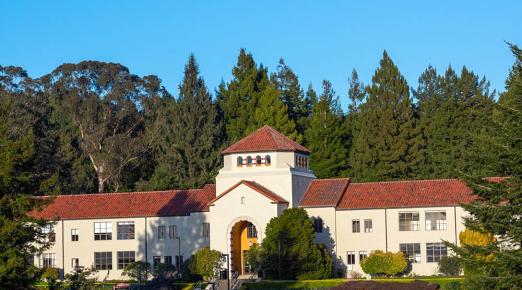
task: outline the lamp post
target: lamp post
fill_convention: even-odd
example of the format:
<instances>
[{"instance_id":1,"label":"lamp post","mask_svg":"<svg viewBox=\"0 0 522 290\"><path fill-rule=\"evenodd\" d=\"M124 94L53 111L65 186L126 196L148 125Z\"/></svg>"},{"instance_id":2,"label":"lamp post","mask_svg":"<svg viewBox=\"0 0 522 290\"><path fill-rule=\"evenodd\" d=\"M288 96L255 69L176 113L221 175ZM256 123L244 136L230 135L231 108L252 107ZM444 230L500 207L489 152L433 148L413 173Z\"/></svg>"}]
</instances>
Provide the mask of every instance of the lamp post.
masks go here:
<instances>
[{"instance_id":1,"label":"lamp post","mask_svg":"<svg viewBox=\"0 0 522 290\"><path fill-rule=\"evenodd\" d=\"M222 254L222 257L226 257L227 263L227 282L228 288L226 289L230 290L230 267L229 254Z\"/></svg>"}]
</instances>

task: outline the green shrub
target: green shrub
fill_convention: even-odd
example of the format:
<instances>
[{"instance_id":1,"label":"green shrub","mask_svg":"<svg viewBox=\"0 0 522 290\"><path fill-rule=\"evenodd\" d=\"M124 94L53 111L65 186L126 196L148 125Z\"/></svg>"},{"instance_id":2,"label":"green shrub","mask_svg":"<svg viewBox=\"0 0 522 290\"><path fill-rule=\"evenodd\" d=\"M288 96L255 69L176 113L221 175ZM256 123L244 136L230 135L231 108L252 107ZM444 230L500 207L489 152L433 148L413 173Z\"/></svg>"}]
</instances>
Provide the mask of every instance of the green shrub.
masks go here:
<instances>
[{"instance_id":1,"label":"green shrub","mask_svg":"<svg viewBox=\"0 0 522 290\"><path fill-rule=\"evenodd\" d=\"M207 248L203 248L198 250L192 258L189 267L190 270L193 274L201 276L206 281L210 281L218 276L219 272L221 269L223 262L223 258L221 252Z\"/></svg>"},{"instance_id":2,"label":"green shrub","mask_svg":"<svg viewBox=\"0 0 522 290\"><path fill-rule=\"evenodd\" d=\"M442 257L438 263L438 268L440 273L447 276L457 276L461 274L462 269L460 261L458 257L452 256L444 256L446 257Z\"/></svg>"},{"instance_id":3,"label":"green shrub","mask_svg":"<svg viewBox=\"0 0 522 290\"><path fill-rule=\"evenodd\" d=\"M404 253L400 252L395 253L389 252L385 252L378 250L373 252L366 258L360 263L362 268L364 272L372 276L394 276L401 273L405 272L407 268L408 263Z\"/></svg>"}]
</instances>

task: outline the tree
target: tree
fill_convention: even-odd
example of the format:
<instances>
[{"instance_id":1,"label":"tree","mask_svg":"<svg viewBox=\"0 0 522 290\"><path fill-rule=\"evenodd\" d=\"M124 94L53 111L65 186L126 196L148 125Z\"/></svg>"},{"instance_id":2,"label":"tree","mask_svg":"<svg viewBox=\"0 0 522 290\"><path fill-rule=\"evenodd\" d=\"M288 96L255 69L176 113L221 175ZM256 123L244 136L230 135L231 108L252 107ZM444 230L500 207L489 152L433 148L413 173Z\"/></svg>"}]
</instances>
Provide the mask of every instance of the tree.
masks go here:
<instances>
[{"instance_id":1,"label":"tree","mask_svg":"<svg viewBox=\"0 0 522 290\"><path fill-rule=\"evenodd\" d=\"M161 90L158 80L152 77L140 78L129 73L128 69L118 64L87 61L77 64L64 64L43 78L53 97L60 106L64 113L74 125L79 135L80 147L89 159L97 177L98 191L103 192L108 184L112 185L112 190L118 191L120 187L124 170L149 149L150 141L144 138L144 116L141 110L144 98L159 94Z\"/></svg>"},{"instance_id":2,"label":"tree","mask_svg":"<svg viewBox=\"0 0 522 290\"><path fill-rule=\"evenodd\" d=\"M298 77L290 67L286 64L282 58L281 58L277 67L277 71L271 77L273 83L275 83L276 87L280 93L280 97L288 109L288 118L296 124L296 130L299 135L304 135L306 127L306 120L310 113L311 108L309 98L304 93L299 83Z\"/></svg>"},{"instance_id":3,"label":"tree","mask_svg":"<svg viewBox=\"0 0 522 290\"><path fill-rule=\"evenodd\" d=\"M127 265L122 273L122 275L132 278L136 279L140 284L147 280L149 278L151 274L149 270L150 268L150 263L141 261L137 261Z\"/></svg>"},{"instance_id":4,"label":"tree","mask_svg":"<svg viewBox=\"0 0 522 290\"><path fill-rule=\"evenodd\" d=\"M48 171L34 172L35 166L33 159L39 160L37 149L39 145L35 139L35 124L26 124L19 126L13 126L13 99L17 94L20 98L23 91L8 91L1 88L21 88L19 83L12 83L4 78L4 70L0 66L0 92L0 285L5 288L16 289L29 289L38 275L38 271L31 261L34 255L38 255L50 245L43 228L49 223L32 218L27 213L44 204L43 200L33 198L32 193L42 193L44 189L48 189L50 184ZM10 83L6 87L4 83Z\"/></svg>"},{"instance_id":5,"label":"tree","mask_svg":"<svg viewBox=\"0 0 522 290\"><path fill-rule=\"evenodd\" d=\"M266 229L265 236L262 243L263 269L267 277L271 279L323 279L331 277L332 273L332 258L325 248L314 243L315 236L312 223L306 211L301 208L285 209L280 216L271 219Z\"/></svg>"},{"instance_id":6,"label":"tree","mask_svg":"<svg viewBox=\"0 0 522 290\"><path fill-rule=\"evenodd\" d=\"M435 69L430 66L422 74L419 79L419 87L413 92L417 100L417 109L419 117L419 125L422 129L425 145L425 161L422 174L424 178L446 178L455 177L462 171L472 169L486 176L492 172L485 170L489 161L482 159L472 159L469 154L473 141L473 136L487 128L486 124L492 113L493 103L492 95L488 92L489 83L464 67L459 76L450 65L443 75L438 75Z\"/></svg>"},{"instance_id":7,"label":"tree","mask_svg":"<svg viewBox=\"0 0 522 290\"><path fill-rule=\"evenodd\" d=\"M81 267L77 267L70 273L65 274L64 280L62 286L63 289L78 290L89 290L94 288L96 280L96 278L89 278L96 270L93 268L88 268L86 269Z\"/></svg>"},{"instance_id":8,"label":"tree","mask_svg":"<svg viewBox=\"0 0 522 290\"><path fill-rule=\"evenodd\" d=\"M348 166L347 161L349 152L346 144L348 137L348 131L342 118L342 112L339 106L338 98L335 95L330 82L325 80L323 83L323 91L317 102L313 106L308 128L305 135L307 147L311 150L311 166L315 174L320 178L326 178L342 176L346 174L346 170Z\"/></svg>"},{"instance_id":9,"label":"tree","mask_svg":"<svg viewBox=\"0 0 522 290\"><path fill-rule=\"evenodd\" d=\"M486 238L487 245L468 243L454 249L459 255L464 266L466 279L464 284L470 289L516 289L522 285L522 233L522 174L522 132L522 52L516 45L509 45L516 59L506 82L506 92L501 95L493 117L493 121L488 124L490 134L478 136L474 139L479 150L471 152L478 158L483 154L482 148L492 148L484 158L495 160L492 166L499 176L506 176L502 179L496 179L484 178L472 172L464 176L478 198L475 202L463 206L472 216L465 220L466 227L477 232L493 235L497 239Z\"/></svg>"},{"instance_id":10,"label":"tree","mask_svg":"<svg viewBox=\"0 0 522 290\"><path fill-rule=\"evenodd\" d=\"M248 264L252 272L256 273L260 272L263 266L263 255L261 246L258 244L254 244L245 252L244 253L244 260L246 264Z\"/></svg>"},{"instance_id":11,"label":"tree","mask_svg":"<svg viewBox=\"0 0 522 290\"><path fill-rule=\"evenodd\" d=\"M179 96L172 115L173 120L168 132L169 139L168 143L173 154L166 155L174 157L165 161L173 164L176 183L183 188L193 188L200 187L212 180L221 164L221 157L220 153L222 138L221 125L218 121L217 110L203 79L199 74L199 68L194 56L190 55L188 62L185 68L183 80L179 87Z\"/></svg>"},{"instance_id":12,"label":"tree","mask_svg":"<svg viewBox=\"0 0 522 290\"><path fill-rule=\"evenodd\" d=\"M223 258L221 252L207 248L202 248L196 252L191 261L189 265L189 269L193 274L201 276L206 281L211 281L218 277L220 271L222 267L223 262Z\"/></svg>"},{"instance_id":13,"label":"tree","mask_svg":"<svg viewBox=\"0 0 522 290\"><path fill-rule=\"evenodd\" d=\"M361 267L364 272L372 276L395 276L406 271L407 267L407 259L403 252L391 253L393 252L385 252L378 250L371 253L370 255L360 262Z\"/></svg>"},{"instance_id":14,"label":"tree","mask_svg":"<svg viewBox=\"0 0 522 290\"><path fill-rule=\"evenodd\" d=\"M449 276L456 276L460 275L462 271L462 267L459 258L454 256L445 256L441 257L438 263L438 271L444 275Z\"/></svg>"},{"instance_id":15,"label":"tree","mask_svg":"<svg viewBox=\"0 0 522 290\"><path fill-rule=\"evenodd\" d=\"M367 100L361 107L360 117L361 119L359 131L354 142L350 160L354 179L370 181L405 178L414 178L420 175L420 167L423 157L423 145L420 128L417 126L407 83L397 67L385 51L380 62L380 66L375 72L372 78L372 83L367 89Z\"/></svg>"},{"instance_id":16,"label":"tree","mask_svg":"<svg viewBox=\"0 0 522 290\"><path fill-rule=\"evenodd\" d=\"M294 121L288 117L288 108L280 98L280 93L274 83L270 80L267 69L262 66L257 66L251 54L241 48L237 63L232 72L234 78L227 84L221 84L218 90L218 103L224 119L226 131L229 143L236 141L242 137L265 125L269 125L292 139L299 141L299 136L296 131Z\"/></svg>"}]
</instances>

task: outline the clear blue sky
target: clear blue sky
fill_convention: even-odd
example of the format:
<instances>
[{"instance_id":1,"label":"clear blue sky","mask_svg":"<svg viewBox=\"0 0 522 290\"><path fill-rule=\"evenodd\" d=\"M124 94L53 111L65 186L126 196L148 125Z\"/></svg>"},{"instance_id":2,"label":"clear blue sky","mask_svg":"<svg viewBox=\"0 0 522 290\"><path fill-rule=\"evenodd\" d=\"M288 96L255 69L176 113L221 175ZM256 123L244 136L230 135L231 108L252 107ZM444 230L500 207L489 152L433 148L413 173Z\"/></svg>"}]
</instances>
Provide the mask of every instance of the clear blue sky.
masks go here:
<instances>
[{"instance_id":1,"label":"clear blue sky","mask_svg":"<svg viewBox=\"0 0 522 290\"><path fill-rule=\"evenodd\" d=\"M78 62L84 60L96 60L122 63L137 75L155 74L159 76L170 91L175 93L182 76L183 67L190 52L195 54L206 82L212 92L222 79L229 80L240 48L244 47L253 54L256 61L274 70L280 56L297 72L304 87L311 82L317 90L322 79L330 79L346 110L347 79L353 67L357 69L363 82L369 83L384 49L389 53L411 85L416 86L418 75L430 64L442 71L449 64L458 68L464 65L490 80L493 88L503 90L505 79L513 59L504 42L508 41L522 45L522 1L399 1L107 1L16 1L0 1L0 65L14 65L24 67L32 77L42 76L64 62Z\"/></svg>"}]
</instances>

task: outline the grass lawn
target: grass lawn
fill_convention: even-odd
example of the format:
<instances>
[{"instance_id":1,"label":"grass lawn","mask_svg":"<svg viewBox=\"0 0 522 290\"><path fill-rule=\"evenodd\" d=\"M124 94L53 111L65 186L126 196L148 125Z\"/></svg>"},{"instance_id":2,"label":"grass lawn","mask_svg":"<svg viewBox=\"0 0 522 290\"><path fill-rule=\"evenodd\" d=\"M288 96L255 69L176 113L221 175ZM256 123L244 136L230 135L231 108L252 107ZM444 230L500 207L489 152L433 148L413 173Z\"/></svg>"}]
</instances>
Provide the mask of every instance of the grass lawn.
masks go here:
<instances>
[{"instance_id":1,"label":"grass lawn","mask_svg":"<svg viewBox=\"0 0 522 290\"><path fill-rule=\"evenodd\" d=\"M288 281L267 280L255 283L250 283L244 284L241 288L241 290L259 289L267 290L276 289L326 289L338 286L350 280L345 279L329 279L325 280L318 280ZM379 279L372 279L372 281L376 281L382 283L392 282L409 283L418 280L432 283L436 283L440 285L440 289L446 289L445 286L449 283L456 281L462 282L464 278L438 277L428 277L426 278L401 278Z\"/></svg>"},{"instance_id":2,"label":"grass lawn","mask_svg":"<svg viewBox=\"0 0 522 290\"><path fill-rule=\"evenodd\" d=\"M189 290L194 288L195 284L193 283L176 283L171 286L174 286L174 289L185 290ZM113 285L118 284L116 283L96 283L95 288L92 290L112 290ZM39 290L47 290L48 288L47 284L44 282L40 282L35 285L35 287ZM204 287L207 284L203 284Z\"/></svg>"}]
</instances>

